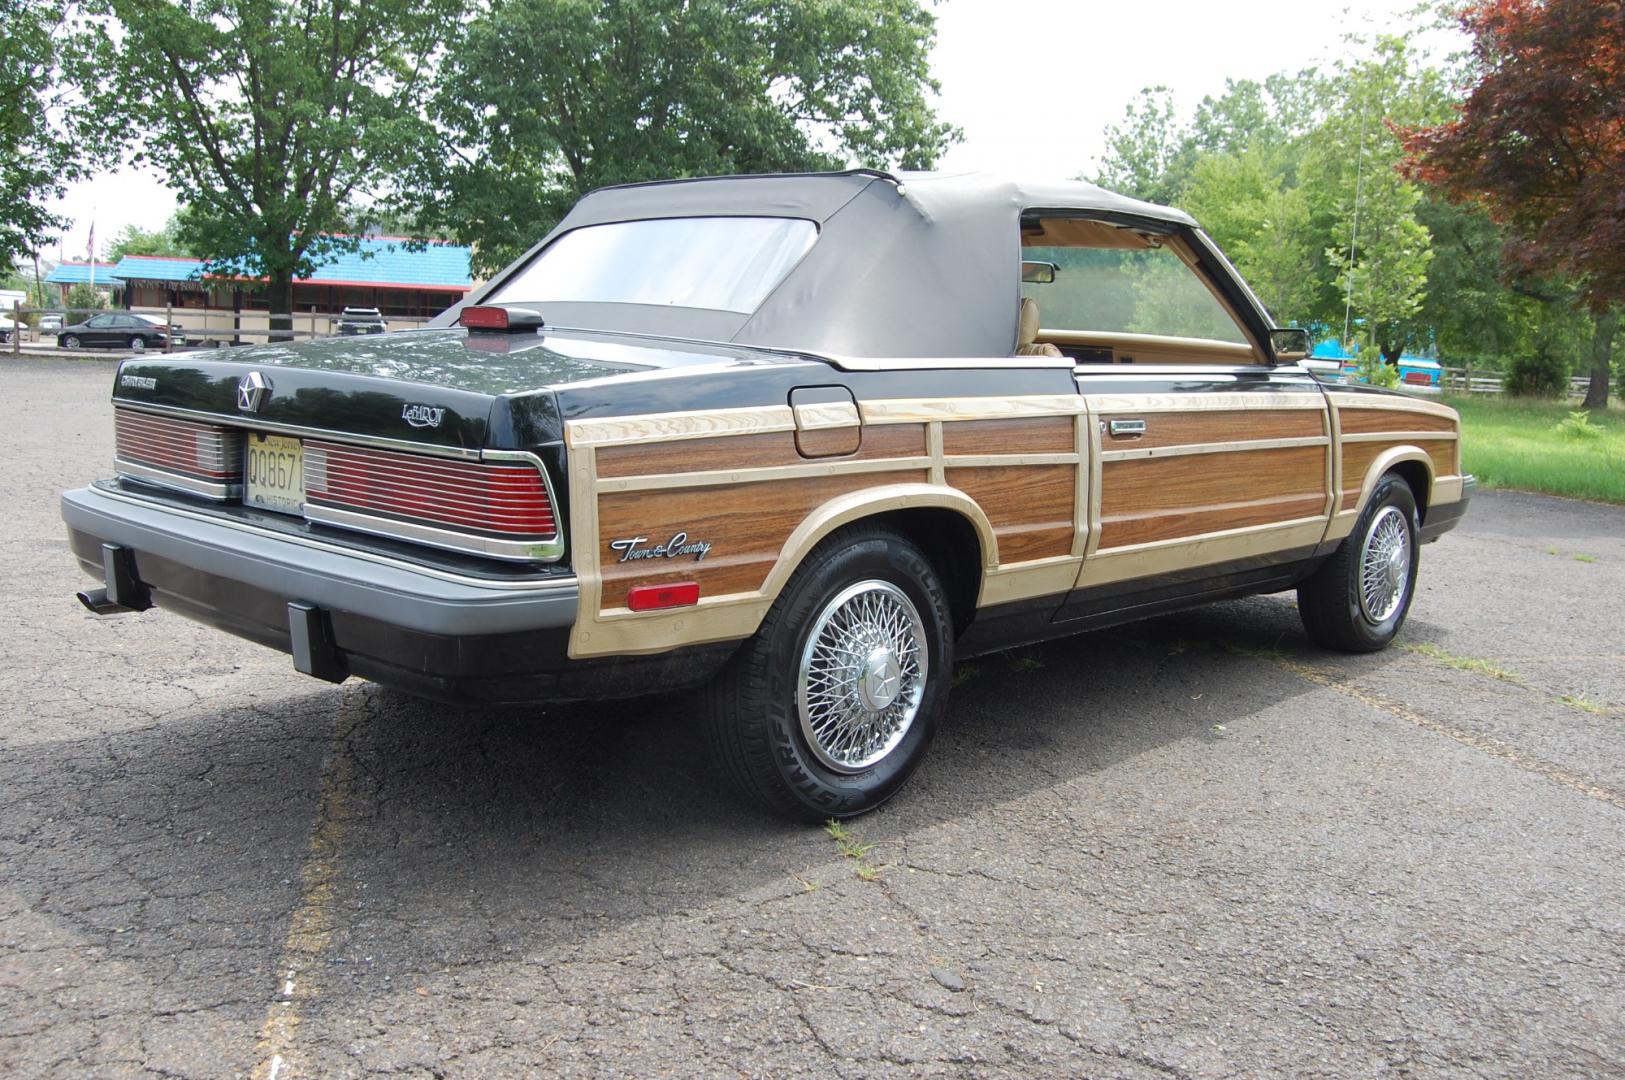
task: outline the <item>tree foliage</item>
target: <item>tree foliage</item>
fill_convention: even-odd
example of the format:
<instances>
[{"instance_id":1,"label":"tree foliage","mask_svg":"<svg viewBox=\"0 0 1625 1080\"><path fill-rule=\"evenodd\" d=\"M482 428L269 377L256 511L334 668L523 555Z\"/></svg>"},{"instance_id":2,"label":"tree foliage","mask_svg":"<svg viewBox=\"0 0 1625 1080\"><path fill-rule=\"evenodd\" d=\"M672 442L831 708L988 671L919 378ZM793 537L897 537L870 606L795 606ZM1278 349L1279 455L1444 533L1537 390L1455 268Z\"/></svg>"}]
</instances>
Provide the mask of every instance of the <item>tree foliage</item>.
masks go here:
<instances>
[{"instance_id":1,"label":"tree foliage","mask_svg":"<svg viewBox=\"0 0 1625 1080\"><path fill-rule=\"evenodd\" d=\"M115 262L126 255L191 257L192 251L179 237L181 227L179 217L175 214L161 228L154 230L145 230L133 224L124 226L107 250L106 258Z\"/></svg>"},{"instance_id":2,"label":"tree foliage","mask_svg":"<svg viewBox=\"0 0 1625 1080\"><path fill-rule=\"evenodd\" d=\"M110 123L125 123L135 135L134 160L154 163L185 206L176 226L178 243L205 256L209 270L266 278L272 313L291 312L292 280L311 275L327 255L359 246L345 231L358 202L386 188L433 134L422 115L436 56L463 5L443 0L90 0L107 21L97 54L104 79L95 84L97 106Z\"/></svg>"},{"instance_id":3,"label":"tree foliage","mask_svg":"<svg viewBox=\"0 0 1625 1080\"><path fill-rule=\"evenodd\" d=\"M1474 38L1472 80L1457 116L1447 122L1415 126L1407 135L1410 174L1437 186L1449 199L1479 205L1508 230L1507 255L1521 270L1570 278L1595 314L1587 406L1606 405L1613 343L1620 316L1613 306L1625 300L1625 39L1625 5L1587 0L1486 0L1463 9L1460 24Z\"/></svg>"},{"instance_id":4,"label":"tree foliage","mask_svg":"<svg viewBox=\"0 0 1625 1080\"><path fill-rule=\"evenodd\" d=\"M478 15L449 55L432 110L450 148L423 159L412 208L419 222L474 244L476 269L489 272L537 241L583 193L599 186L670 177L837 168L854 161L867 166L929 167L957 133L936 119L928 97L936 90L927 63L935 19L913 0L510 0Z\"/></svg>"},{"instance_id":5,"label":"tree foliage","mask_svg":"<svg viewBox=\"0 0 1625 1080\"><path fill-rule=\"evenodd\" d=\"M87 124L79 100L72 95L66 70L77 58L77 22L73 6L65 0L9 0L0 30L0 269L9 269L22 256L39 251L68 224L46 208L49 201L62 196L68 182L84 175L100 159L102 148L96 136L99 125Z\"/></svg>"}]
</instances>

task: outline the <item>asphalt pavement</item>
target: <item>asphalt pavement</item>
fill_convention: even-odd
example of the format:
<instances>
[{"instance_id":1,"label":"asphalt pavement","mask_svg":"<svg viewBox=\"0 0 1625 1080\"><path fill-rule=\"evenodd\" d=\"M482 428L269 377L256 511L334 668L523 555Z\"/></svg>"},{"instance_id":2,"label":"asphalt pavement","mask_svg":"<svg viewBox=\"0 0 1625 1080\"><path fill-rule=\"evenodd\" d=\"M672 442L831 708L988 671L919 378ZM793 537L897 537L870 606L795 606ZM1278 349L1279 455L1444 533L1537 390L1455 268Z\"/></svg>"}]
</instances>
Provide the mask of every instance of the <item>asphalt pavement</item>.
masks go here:
<instances>
[{"instance_id":1,"label":"asphalt pavement","mask_svg":"<svg viewBox=\"0 0 1625 1080\"><path fill-rule=\"evenodd\" d=\"M109 363L0 358L0 549L7 569L0 601L0 1076L1007 1076L1033 1077L1418 1076L1569 1077L1625 1074L1625 508L1481 491L1463 527L1423 551L1419 594L1399 647L1368 658L1325 654L1307 644L1288 595L1227 603L960 665L947 722L922 771L896 800L836 837L765 818L729 793L702 753L693 696L510 712L454 711L356 681L335 688L294 674L287 658L159 611L98 619L72 600L85 580L65 548L56 494L110 471Z\"/></svg>"}]
</instances>

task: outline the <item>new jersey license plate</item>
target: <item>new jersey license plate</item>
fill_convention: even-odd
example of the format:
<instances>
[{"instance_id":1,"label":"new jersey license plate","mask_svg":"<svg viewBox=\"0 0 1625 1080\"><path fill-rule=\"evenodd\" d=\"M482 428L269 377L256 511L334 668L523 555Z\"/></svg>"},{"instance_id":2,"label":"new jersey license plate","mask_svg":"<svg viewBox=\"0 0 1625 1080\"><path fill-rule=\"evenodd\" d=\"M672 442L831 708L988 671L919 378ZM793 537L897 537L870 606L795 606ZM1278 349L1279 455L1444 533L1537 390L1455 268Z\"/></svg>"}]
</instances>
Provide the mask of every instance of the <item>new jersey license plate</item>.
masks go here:
<instances>
[{"instance_id":1,"label":"new jersey license plate","mask_svg":"<svg viewBox=\"0 0 1625 1080\"><path fill-rule=\"evenodd\" d=\"M253 434L247 440L247 453L243 502L247 505L278 512L295 514L302 513L305 498L302 445L298 439L280 436Z\"/></svg>"}]
</instances>

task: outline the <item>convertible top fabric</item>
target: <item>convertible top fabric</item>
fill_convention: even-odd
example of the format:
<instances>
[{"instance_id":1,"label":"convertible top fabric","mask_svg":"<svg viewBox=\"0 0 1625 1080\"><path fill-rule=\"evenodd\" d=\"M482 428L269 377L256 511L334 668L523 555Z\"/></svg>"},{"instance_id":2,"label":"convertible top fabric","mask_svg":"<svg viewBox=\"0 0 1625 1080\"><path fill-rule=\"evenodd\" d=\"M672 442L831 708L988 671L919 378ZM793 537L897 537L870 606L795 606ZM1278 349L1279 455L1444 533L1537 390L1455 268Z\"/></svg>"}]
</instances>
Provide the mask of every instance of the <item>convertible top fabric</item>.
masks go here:
<instances>
[{"instance_id":1,"label":"convertible top fabric","mask_svg":"<svg viewBox=\"0 0 1625 1080\"><path fill-rule=\"evenodd\" d=\"M469 299L476 304L561 234L585 226L641 219L695 216L763 216L805 218L819 224L820 239L752 315L625 303L547 304L542 314L549 325L706 339L798 351L859 357L984 357L1010 354L1015 339L1020 297L1020 216L1027 210L1085 211L1191 228L1196 223L1184 212L1128 199L1083 182L1023 183L986 174L884 173L860 170L844 173L750 176L668 181L598 189L584 197L543 241ZM439 325L455 322L455 308L434 322Z\"/></svg>"}]
</instances>

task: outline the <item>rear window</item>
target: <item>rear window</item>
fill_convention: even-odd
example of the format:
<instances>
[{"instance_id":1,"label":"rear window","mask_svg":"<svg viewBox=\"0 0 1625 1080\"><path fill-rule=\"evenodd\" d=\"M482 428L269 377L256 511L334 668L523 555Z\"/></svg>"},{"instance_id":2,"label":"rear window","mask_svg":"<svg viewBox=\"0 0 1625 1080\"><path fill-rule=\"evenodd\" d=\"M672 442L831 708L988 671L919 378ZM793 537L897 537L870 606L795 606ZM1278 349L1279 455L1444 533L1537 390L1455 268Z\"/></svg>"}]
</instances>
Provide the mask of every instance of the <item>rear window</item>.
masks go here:
<instances>
[{"instance_id":1,"label":"rear window","mask_svg":"<svg viewBox=\"0 0 1625 1080\"><path fill-rule=\"evenodd\" d=\"M487 303L597 302L671 306L751 314L811 247L818 237L815 223L802 219L749 217L708 217L645 220L580 227L559 237L515 277L486 299Z\"/></svg>"}]
</instances>

